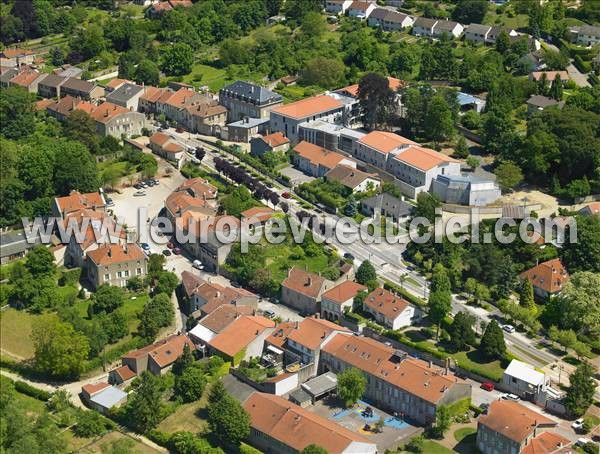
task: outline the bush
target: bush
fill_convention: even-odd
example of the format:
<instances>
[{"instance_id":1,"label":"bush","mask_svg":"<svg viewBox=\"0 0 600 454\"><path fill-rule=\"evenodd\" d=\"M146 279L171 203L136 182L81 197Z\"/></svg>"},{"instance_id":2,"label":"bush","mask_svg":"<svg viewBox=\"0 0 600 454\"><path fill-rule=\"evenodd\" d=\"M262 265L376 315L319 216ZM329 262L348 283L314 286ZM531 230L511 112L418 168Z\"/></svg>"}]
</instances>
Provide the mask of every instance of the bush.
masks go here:
<instances>
[{"instance_id":1,"label":"bush","mask_svg":"<svg viewBox=\"0 0 600 454\"><path fill-rule=\"evenodd\" d=\"M423 299L413 295L403 288L384 278L384 288L397 294L401 296L409 302L417 306L423 307L428 305Z\"/></svg>"},{"instance_id":2,"label":"bush","mask_svg":"<svg viewBox=\"0 0 600 454\"><path fill-rule=\"evenodd\" d=\"M147 435L149 439L161 446L165 447L165 448L169 447L171 439L171 434L161 431L157 429L152 429Z\"/></svg>"},{"instance_id":3,"label":"bush","mask_svg":"<svg viewBox=\"0 0 600 454\"><path fill-rule=\"evenodd\" d=\"M74 433L79 437L88 438L102 434L106 432L108 428L113 426L105 418L95 411L88 410L80 412L77 423L74 429Z\"/></svg>"},{"instance_id":4,"label":"bush","mask_svg":"<svg viewBox=\"0 0 600 454\"><path fill-rule=\"evenodd\" d=\"M52 395L51 393L34 387L25 382L19 380L14 382L14 386L16 391L34 398L38 400L46 402L50 399Z\"/></svg>"},{"instance_id":5,"label":"bush","mask_svg":"<svg viewBox=\"0 0 600 454\"><path fill-rule=\"evenodd\" d=\"M419 435L414 437L410 440L410 442L405 445L405 449L410 452L420 453L423 452L425 439L424 439L423 435Z\"/></svg>"}]
</instances>

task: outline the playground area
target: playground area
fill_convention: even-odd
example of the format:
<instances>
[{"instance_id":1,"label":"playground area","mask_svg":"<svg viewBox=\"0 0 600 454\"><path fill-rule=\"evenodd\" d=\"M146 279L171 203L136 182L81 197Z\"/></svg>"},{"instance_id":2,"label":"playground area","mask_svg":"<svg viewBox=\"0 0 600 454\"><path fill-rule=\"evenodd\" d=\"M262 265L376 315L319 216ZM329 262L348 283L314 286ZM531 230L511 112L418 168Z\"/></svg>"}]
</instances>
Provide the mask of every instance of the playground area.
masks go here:
<instances>
[{"instance_id":1,"label":"playground area","mask_svg":"<svg viewBox=\"0 0 600 454\"><path fill-rule=\"evenodd\" d=\"M339 400L334 397L327 397L307 409L327 418L348 429L359 434L377 444L378 451L382 452L388 449L392 449L422 430L404 421L399 417L389 414L363 401L359 401L351 408L344 408ZM383 427L379 429L379 421L383 421Z\"/></svg>"}]
</instances>

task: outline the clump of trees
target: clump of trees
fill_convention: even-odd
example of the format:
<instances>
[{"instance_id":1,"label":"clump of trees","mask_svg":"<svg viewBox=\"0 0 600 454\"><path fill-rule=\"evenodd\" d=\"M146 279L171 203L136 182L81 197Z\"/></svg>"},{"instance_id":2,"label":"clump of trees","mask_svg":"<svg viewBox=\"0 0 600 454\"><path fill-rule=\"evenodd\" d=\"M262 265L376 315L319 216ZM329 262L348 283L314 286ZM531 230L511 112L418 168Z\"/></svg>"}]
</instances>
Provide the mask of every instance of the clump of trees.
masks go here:
<instances>
[{"instance_id":1,"label":"clump of trees","mask_svg":"<svg viewBox=\"0 0 600 454\"><path fill-rule=\"evenodd\" d=\"M356 368L349 368L337 375L337 395L343 400L345 407L351 407L363 396L366 388L366 378L361 370Z\"/></svg>"}]
</instances>

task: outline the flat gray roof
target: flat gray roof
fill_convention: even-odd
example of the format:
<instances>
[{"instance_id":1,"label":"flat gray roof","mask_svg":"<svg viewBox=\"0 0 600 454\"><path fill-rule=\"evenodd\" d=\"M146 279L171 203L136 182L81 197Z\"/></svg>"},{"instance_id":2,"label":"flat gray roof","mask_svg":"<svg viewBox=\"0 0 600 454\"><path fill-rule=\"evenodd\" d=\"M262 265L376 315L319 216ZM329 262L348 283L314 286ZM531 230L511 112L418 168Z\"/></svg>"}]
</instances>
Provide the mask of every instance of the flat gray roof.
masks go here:
<instances>
[{"instance_id":1,"label":"flat gray roof","mask_svg":"<svg viewBox=\"0 0 600 454\"><path fill-rule=\"evenodd\" d=\"M337 388L337 375L331 372L327 372L310 380L302 384L302 389L306 391L310 395L313 397L318 397Z\"/></svg>"},{"instance_id":2,"label":"flat gray roof","mask_svg":"<svg viewBox=\"0 0 600 454\"><path fill-rule=\"evenodd\" d=\"M90 397L90 401L103 407L109 409L121 402L121 401L127 397L127 393L113 386L111 386Z\"/></svg>"},{"instance_id":3,"label":"flat gray roof","mask_svg":"<svg viewBox=\"0 0 600 454\"><path fill-rule=\"evenodd\" d=\"M249 129L260 125L269 122L269 118L261 119L263 118L257 118L249 117L246 119L240 120L236 122L226 125L229 127L233 127Z\"/></svg>"}]
</instances>

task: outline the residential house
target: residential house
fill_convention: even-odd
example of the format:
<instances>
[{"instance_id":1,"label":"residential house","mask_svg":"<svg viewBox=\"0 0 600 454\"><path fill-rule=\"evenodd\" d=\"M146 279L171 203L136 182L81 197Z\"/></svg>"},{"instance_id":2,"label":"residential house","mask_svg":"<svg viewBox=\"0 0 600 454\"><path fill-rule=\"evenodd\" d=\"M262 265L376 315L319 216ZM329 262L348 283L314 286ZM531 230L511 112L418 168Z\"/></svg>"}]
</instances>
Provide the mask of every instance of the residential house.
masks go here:
<instances>
[{"instance_id":1,"label":"residential house","mask_svg":"<svg viewBox=\"0 0 600 454\"><path fill-rule=\"evenodd\" d=\"M252 137L257 135L266 133L269 126L269 118L256 118L246 117L241 120L227 124L227 137L229 141L249 143L252 139Z\"/></svg>"},{"instance_id":2,"label":"residential house","mask_svg":"<svg viewBox=\"0 0 600 454\"><path fill-rule=\"evenodd\" d=\"M304 141L302 141L295 146L293 150L293 162L296 167L308 175L318 178L323 176L333 168L341 164L354 168L357 166L355 161L341 154L331 151L325 149Z\"/></svg>"},{"instance_id":3,"label":"residential house","mask_svg":"<svg viewBox=\"0 0 600 454\"><path fill-rule=\"evenodd\" d=\"M242 288L226 287L216 283L210 282L200 282L192 291L190 295L189 306L190 315L196 318L212 313L221 306L246 307L253 311L258 308L258 296L251 292Z\"/></svg>"},{"instance_id":4,"label":"residential house","mask_svg":"<svg viewBox=\"0 0 600 454\"><path fill-rule=\"evenodd\" d=\"M486 43L491 45L495 44L498 37L503 31L506 32L509 38L518 36L518 32L511 28L506 28L502 26L492 26L488 33Z\"/></svg>"},{"instance_id":5,"label":"residential house","mask_svg":"<svg viewBox=\"0 0 600 454\"><path fill-rule=\"evenodd\" d=\"M183 121L189 131L205 135L211 135L220 136L226 124L227 116L227 109L208 96L201 98L196 102L186 108L187 116Z\"/></svg>"},{"instance_id":6,"label":"residential house","mask_svg":"<svg viewBox=\"0 0 600 454\"><path fill-rule=\"evenodd\" d=\"M571 79L567 71L535 71L530 73L529 79L533 81L539 81L544 74L548 82L551 83L553 82L555 78L559 77L563 84Z\"/></svg>"},{"instance_id":7,"label":"residential house","mask_svg":"<svg viewBox=\"0 0 600 454\"><path fill-rule=\"evenodd\" d=\"M570 27L569 30L569 34L571 38L571 41L580 45L589 47L594 45L600 42L600 26L595 26L584 24L586 25Z\"/></svg>"},{"instance_id":8,"label":"residential house","mask_svg":"<svg viewBox=\"0 0 600 454\"><path fill-rule=\"evenodd\" d=\"M371 12L368 17L367 22L369 26L374 27L381 27L383 30L383 25L384 19L390 11L385 8L375 7Z\"/></svg>"},{"instance_id":9,"label":"residential house","mask_svg":"<svg viewBox=\"0 0 600 454\"><path fill-rule=\"evenodd\" d=\"M299 135L298 126L304 122L321 118L332 115L336 118L342 119L346 107L342 101L328 95L320 95L314 97L308 98L281 106L272 109L270 113L270 127L272 132L282 132L290 141L293 146L299 141Z\"/></svg>"},{"instance_id":10,"label":"residential house","mask_svg":"<svg viewBox=\"0 0 600 454\"><path fill-rule=\"evenodd\" d=\"M560 452L565 453L571 451L562 451L562 446L569 444L569 440L547 431L558 426L557 422L543 415L532 410L517 402L506 400L497 400L490 403L487 412L479 417L478 422L476 443L478 451L484 454L511 453L523 453L532 454L540 452ZM535 448L547 446L549 438L555 438L549 451Z\"/></svg>"},{"instance_id":11,"label":"residential house","mask_svg":"<svg viewBox=\"0 0 600 454\"><path fill-rule=\"evenodd\" d=\"M38 72L37 70L26 68L17 73L14 77L10 79L9 86L17 86L22 88L26 90L30 93L37 93L38 89L39 82L43 80L46 76L46 74Z\"/></svg>"},{"instance_id":12,"label":"residential house","mask_svg":"<svg viewBox=\"0 0 600 454\"><path fill-rule=\"evenodd\" d=\"M131 382L137 375L127 366L121 366L114 369L109 372L108 381L109 384L120 386L128 386Z\"/></svg>"},{"instance_id":13,"label":"residential house","mask_svg":"<svg viewBox=\"0 0 600 454\"><path fill-rule=\"evenodd\" d=\"M173 8L170 3L171 2L165 1L160 1L153 4L147 9L145 13L149 19L157 19L161 17L165 13L172 10Z\"/></svg>"},{"instance_id":14,"label":"residential house","mask_svg":"<svg viewBox=\"0 0 600 454\"><path fill-rule=\"evenodd\" d=\"M243 211L240 214L240 218L243 224L254 225L264 225L274 216L275 212L274 210L268 207L264 206L256 206Z\"/></svg>"},{"instance_id":15,"label":"residential house","mask_svg":"<svg viewBox=\"0 0 600 454\"><path fill-rule=\"evenodd\" d=\"M532 113L540 112L547 108L552 107L558 107L559 109L564 106L564 102L560 101L541 95L533 95L526 101L527 107L527 111L529 115L534 114Z\"/></svg>"},{"instance_id":16,"label":"residential house","mask_svg":"<svg viewBox=\"0 0 600 454\"><path fill-rule=\"evenodd\" d=\"M379 177L375 174L364 172L353 167L342 164L339 164L325 174L325 180L337 182L350 189L354 193L376 190L380 185L381 182Z\"/></svg>"},{"instance_id":17,"label":"residential house","mask_svg":"<svg viewBox=\"0 0 600 454\"><path fill-rule=\"evenodd\" d=\"M444 34L451 38L457 38L461 36L464 30L463 26L459 23L453 21L447 20L439 20L435 25L433 31L433 36L437 38L441 38Z\"/></svg>"},{"instance_id":18,"label":"residential house","mask_svg":"<svg viewBox=\"0 0 600 454\"><path fill-rule=\"evenodd\" d=\"M356 146L357 141L366 134L358 130L346 128L342 125L322 120L316 120L302 123L298 125L298 141L305 141L324 148L335 151L343 151L350 154Z\"/></svg>"},{"instance_id":19,"label":"residential house","mask_svg":"<svg viewBox=\"0 0 600 454\"><path fill-rule=\"evenodd\" d=\"M329 453L349 454L354 453L373 454L377 453L377 446L359 434L313 412L307 410L279 396L264 393L254 392L243 404L245 410L250 415L251 427L248 439L250 443L265 452L292 453L300 452L309 445L317 445Z\"/></svg>"},{"instance_id":20,"label":"residential house","mask_svg":"<svg viewBox=\"0 0 600 454\"><path fill-rule=\"evenodd\" d=\"M269 114L272 109L283 104L283 97L277 93L255 84L244 81L237 81L222 88L219 92L219 103L227 108L228 112L228 122L235 122L244 119L245 117L256 118L269 118Z\"/></svg>"},{"instance_id":21,"label":"residential house","mask_svg":"<svg viewBox=\"0 0 600 454\"><path fill-rule=\"evenodd\" d=\"M359 293L367 290L367 287L350 280L346 280L322 294L321 309L321 316L325 319L333 321L340 321L346 311L350 311L353 307L353 301L355 296Z\"/></svg>"},{"instance_id":22,"label":"residential house","mask_svg":"<svg viewBox=\"0 0 600 454\"><path fill-rule=\"evenodd\" d=\"M217 203L216 198L218 193L217 188L200 177L186 180L174 191L169 195L165 201L165 206L167 218L173 223L187 215L195 213L195 219L207 218L216 214Z\"/></svg>"},{"instance_id":23,"label":"residential house","mask_svg":"<svg viewBox=\"0 0 600 454\"><path fill-rule=\"evenodd\" d=\"M176 142L167 134L160 132L156 132L149 138L149 148L156 154L164 158L174 164L176 168L180 169L187 160L187 156L184 147Z\"/></svg>"},{"instance_id":24,"label":"residential house","mask_svg":"<svg viewBox=\"0 0 600 454\"><path fill-rule=\"evenodd\" d=\"M443 154L436 151L418 146L411 146L393 156L388 163L388 171L398 179L396 182L401 190L411 198L416 198L419 193L425 191L429 191L433 180L439 175L460 175L460 162Z\"/></svg>"},{"instance_id":25,"label":"residential house","mask_svg":"<svg viewBox=\"0 0 600 454\"><path fill-rule=\"evenodd\" d=\"M419 36L426 36L430 37L434 36L434 30L436 25L439 21L437 19L433 19L427 18L420 16L415 19L412 30L412 34Z\"/></svg>"},{"instance_id":26,"label":"residential house","mask_svg":"<svg viewBox=\"0 0 600 454\"><path fill-rule=\"evenodd\" d=\"M363 301L363 311L372 315L378 323L387 328L396 330L413 324L415 320L419 318L420 312L406 300L383 288L377 288L370 293Z\"/></svg>"},{"instance_id":27,"label":"residential house","mask_svg":"<svg viewBox=\"0 0 600 454\"><path fill-rule=\"evenodd\" d=\"M431 192L443 202L450 204L473 206L483 206L491 204L501 197L501 190L497 183L491 180L470 175L437 175L432 181L431 188Z\"/></svg>"},{"instance_id":28,"label":"residential house","mask_svg":"<svg viewBox=\"0 0 600 454\"><path fill-rule=\"evenodd\" d=\"M184 243L182 246L193 258L201 261L207 271L219 273L220 266L224 264L234 242L238 241L240 234L240 220L233 216L224 215L207 217L201 216L185 215L176 220L176 229L181 233L177 233L189 237L190 241Z\"/></svg>"},{"instance_id":29,"label":"residential house","mask_svg":"<svg viewBox=\"0 0 600 454\"><path fill-rule=\"evenodd\" d=\"M164 90L155 104L157 114L162 114L168 119L183 127L188 116L186 108L201 100L204 96L188 88L183 87L174 92L170 89Z\"/></svg>"},{"instance_id":30,"label":"residential house","mask_svg":"<svg viewBox=\"0 0 600 454\"><path fill-rule=\"evenodd\" d=\"M348 11L348 16L351 17L357 18L361 20L367 19L370 15L376 8L376 3L368 1L353 1L349 7L347 11Z\"/></svg>"},{"instance_id":31,"label":"residential house","mask_svg":"<svg viewBox=\"0 0 600 454\"><path fill-rule=\"evenodd\" d=\"M353 155L366 163L382 170L386 170L390 157L408 148L416 143L395 133L380 131L373 131L358 139L352 152Z\"/></svg>"},{"instance_id":32,"label":"residential house","mask_svg":"<svg viewBox=\"0 0 600 454\"><path fill-rule=\"evenodd\" d=\"M139 98L143 95L145 90L144 87L132 83L124 82L119 85L114 90L107 94L106 101L123 107L129 109L131 109L137 112L139 104Z\"/></svg>"},{"instance_id":33,"label":"residential house","mask_svg":"<svg viewBox=\"0 0 600 454\"><path fill-rule=\"evenodd\" d=\"M388 10L387 14L383 20L382 27L384 31L398 31L408 27L412 26L414 22L414 18L406 14L395 11Z\"/></svg>"},{"instance_id":34,"label":"residential house","mask_svg":"<svg viewBox=\"0 0 600 454\"><path fill-rule=\"evenodd\" d=\"M22 230L10 230L0 234L0 264L3 265L17 259L24 257L29 250L41 243L41 239L38 235L33 242L28 241L28 235Z\"/></svg>"},{"instance_id":35,"label":"residential house","mask_svg":"<svg viewBox=\"0 0 600 454\"><path fill-rule=\"evenodd\" d=\"M457 92L457 100L459 104L461 111L474 110L478 113L481 113L485 109L486 101L479 97L469 94L462 92Z\"/></svg>"},{"instance_id":36,"label":"residential house","mask_svg":"<svg viewBox=\"0 0 600 454\"><path fill-rule=\"evenodd\" d=\"M117 407L126 402L128 395L127 393L107 383L98 383L96 384L89 384L82 386L82 393L81 391L82 400L91 408L103 414L108 413L112 408Z\"/></svg>"},{"instance_id":37,"label":"residential house","mask_svg":"<svg viewBox=\"0 0 600 454\"><path fill-rule=\"evenodd\" d=\"M157 102L170 90L163 88L159 88L151 86L146 86L144 92L140 97L138 101L138 109L140 112L153 114L157 114Z\"/></svg>"},{"instance_id":38,"label":"residential house","mask_svg":"<svg viewBox=\"0 0 600 454\"><path fill-rule=\"evenodd\" d=\"M402 219L408 218L414 211L414 206L395 197L388 193L384 192L361 200L361 211L368 216L375 217L376 213L397 222Z\"/></svg>"},{"instance_id":39,"label":"residential house","mask_svg":"<svg viewBox=\"0 0 600 454\"><path fill-rule=\"evenodd\" d=\"M58 121L61 122L65 121L72 111L77 109L85 111L89 114L93 110L94 106L91 104L78 98L68 95L57 100L46 108L47 113Z\"/></svg>"},{"instance_id":40,"label":"residential house","mask_svg":"<svg viewBox=\"0 0 600 454\"><path fill-rule=\"evenodd\" d=\"M68 95L76 98L80 98L86 101L95 101L104 96L105 93L104 88L94 83L89 81L71 77L66 80L61 86L61 98Z\"/></svg>"},{"instance_id":41,"label":"residential house","mask_svg":"<svg viewBox=\"0 0 600 454\"><path fill-rule=\"evenodd\" d=\"M305 314L309 314L320 313L320 304L323 293L334 286L333 282L318 275L294 266L288 272L286 279L282 282L281 301L286 304Z\"/></svg>"},{"instance_id":42,"label":"residential house","mask_svg":"<svg viewBox=\"0 0 600 454\"><path fill-rule=\"evenodd\" d=\"M4 48L0 53L0 66L7 67L20 67L23 65L29 65L33 64L36 54L32 51L28 49L12 48Z\"/></svg>"},{"instance_id":43,"label":"residential house","mask_svg":"<svg viewBox=\"0 0 600 454\"><path fill-rule=\"evenodd\" d=\"M60 86L64 83L68 78L53 74L49 74L43 79L38 83L38 95L44 98L60 98Z\"/></svg>"},{"instance_id":44,"label":"residential house","mask_svg":"<svg viewBox=\"0 0 600 454\"><path fill-rule=\"evenodd\" d=\"M330 14L339 15L344 15L347 10L353 2L353 0L326 0L325 5L325 11Z\"/></svg>"},{"instance_id":45,"label":"residential house","mask_svg":"<svg viewBox=\"0 0 600 454\"><path fill-rule=\"evenodd\" d=\"M52 215L64 219L71 213L88 209L94 211L105 212L106 204L102 193L98 192L90 193L81 193L73 189L68 196L54 198L52 206Z\"/></svg>"},{"instance_id":46,"label":"residential house","mask_svg":"<svg viewBox=\"0 0 600 454\"><path fill-rule=\"evenodd\" d=\"M146 118L144 114L132 110L109 102L105 102L93 108L90 116L95 120L97 133L104 137L111 136L120 139L123 137L140 136L146 125Z\"/></svg>"},{"instance_id":47,"label":"residential house","mask_svg":"<svg viewBox=\"0 0 600 454\"><path fill-rule=\"evenodd\" d=\"M569 279L569 275L559 258L557 258L539 264L520 274L520 278L529 280L533 287L535 295L542 299L546 299L550 296L559 294Z\"/></svg>"},{"instance_id":48,"label":"residential house","mask_svg":"<svg viewBox=\"0 0 600 454\"><path fill-rule=\"evenodd\" d=\"M268 152L284 152L288 150L290 142L288 138L284 136L281 132L277 132L262 136L252 137L250 141L251 153L256 156L262 156Z\"/></svg>"},{"instance_id":49,"label":"residential house","mask_svg":"<svg viewBox=\"0 0 600 454\"><path fill-rule=\"evenodd\" d=\"M142 279L147 275L147 263L145 254L138 245L134 243L116 244L105 243L100 245L94 250L87 252L86 269L87 277L94 289L97 289L100 285L107 284L120 287L126 287L128 280L135 276Z\"/></svg>"},{"instance_id":50,"label":"residential house","mask_svg":"<svg viewBox=\"0 0 600 454\"><path fill-rule=\"evenodd\" d=\"M105 86L105 90L106 94L112 93L113 92L120 87L125 84L134 84L134 82L130 81L130 80L118 78L114 78L109 81Z\"/></svg>"},{"instance_id":51,"label":"residential house","mask_svg":"<svg viewBox=\"0 0 600 454\"><path fill-rule=\"evenodd\" d=\"M443 405L447 406L471 397L471 385L455 376L448 371L414 358L389 346L370 338L351 334L338 333L322 348L320 359L320 371L325 372L330 371L338 374L349 368L355 367L363 372L367 380L364 396L375 406L397 413L402 417L424 425L430 425L435 421L437 408Z\"/></svg>"},{"instance_id":52,"label":"residential house","mask_svg":"<svg viewBox=\"0 0 600 454\"><path fill-rule=\"evenodd\" d=\"M121 357L122 366L126 366L139 376L146 370L155 375L160 375L168 371L175 361L183 354L184 346L188 345L190 351L194 351L194 343L185 335L173 335L137 350L132 351Z\"/></svg>"},{"instance_id":53,"label":"residential house","mask_svg":"<svg viewBox=\"0 0 600 454\"><path fill-rule=\"evenodd\" d=\"M505 370L502 377L502 381L503 389L524 399L544 405L546 393L546 388L550 386L550 379L542 372L537 371L534 367L526 363L513 359L509 365Z\"/></svg>"},{"instance_id":54,"label":"residential house","mask_svg":"<svg viewBox=\"0 0 600 454\"><path fill-rule=\"evenodd\" d=\"M234 366L238 365L242 360L248 360L254 357L260 357L262 353L264 341L272 332L275 327L275 322L262 316L243 315L235 320L214 337L207 342L209 355L219 355L226 361L231 361Z\"/></svg>"},{"instance_id":55,"label":"residential house","mask_svg":"<svg viewBox=\"0 0 600 454\"><path fill-rule=\"evenodd\" d=\"M8 88L10 85L10 80L14 77L20 72L19 68L15 67L6 67L2 66L0 69L0 87L4 88Z\"/></svg>"},{"instance_id":56,"label":"residential house","mask_svg":"<svg viewBox=\"0 0 600 454\"><path fill-rule=\"evenodd\" d=\"M216 200L218 193L218 189L206 180L197 176L196 178L190 178L184 181L176 190L178 192L185 192L194 197L195 198L211 201L213 207L216 208Z\"/></svg>"},{"instance_id":57,"label":"residential house","mask_svg":"<svg viewBox=\"0 0 600 454\"><path fill-rule=\"evenodd\" d=\"M591 216L593 215L600 216L600 202L592 202L580 210L579 211L580 214L584 216Z\"/></svg>"},{"instance_id":58,"label":"residential house","mask_svg":"<svg viewBox=\"0 0 600 454\"><path fill-rule=\"evenodd\" d=\"M81 68L68 64L64 64L59 67L54 69L51 73L66 78L75 77L81 77L81 74L85 71Z\"/></svg>"},{"instance_id":59,"label":"residential house","mask_svg":"<svg viewBox=\"0 0 600 454\"><path fill-rule=\"evenodd\" d=\"M488 25L479 24L475 23L471 23L465 28L464 33L465 41L473 42L483 44L487 42L489 32L490 32L492 27Z\"/></svg>"},{"instance_id":60,"label":"residential house","mask_svg":"<svg viewBox=\"0 0 600 454\"><path fill-rule=\"evenodd\" d=\"M234 321L244 315L254 315L254 309L248 306L238 306L229 304L225 304L218 307L200 320L187 334L197 347L197 349L203 350L207 346L208 342L221 332Z\"/></svg>"}]
</instances>

